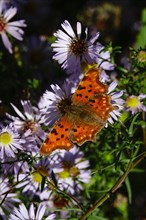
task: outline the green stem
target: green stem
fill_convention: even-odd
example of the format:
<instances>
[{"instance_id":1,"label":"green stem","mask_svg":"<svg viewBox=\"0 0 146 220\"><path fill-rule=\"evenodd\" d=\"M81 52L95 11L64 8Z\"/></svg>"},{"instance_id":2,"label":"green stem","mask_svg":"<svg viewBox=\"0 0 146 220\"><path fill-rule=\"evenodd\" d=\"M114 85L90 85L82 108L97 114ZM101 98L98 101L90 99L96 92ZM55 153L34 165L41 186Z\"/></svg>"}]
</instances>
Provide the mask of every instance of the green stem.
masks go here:
<instances>
[{"instance_id":1,"label":"green stem","mask_svg":"<svg viewBox=\"0 0 146 220\"><path fill-rule=\"evenodd\" d=\"M146 152L143 153L136 159L132 162L130 162L126 171L118 180L115 185L111 188L111 190L95 202L93 206L86 211L86 213L85 213L81 216L80 220L84 220L97 208L102 205L105 201L109 199L111 194L115 192L121 185L125 180L128 175L134 167L135 167L145 158L146 154Z\"/></svg>"},{"instance_id":2,"label":"green stem","mask_svg":"<svg viewBox=\"0 0 146 220\"><path fill-rule=\"evenodd\" d=\"M146 149L146 126L144 126L142 127L143 131L143 139L144 145L144 149ZM146 120L146 114L143 110L142 115L142 117L145 122Z\"/></svg>"}]
</instances>

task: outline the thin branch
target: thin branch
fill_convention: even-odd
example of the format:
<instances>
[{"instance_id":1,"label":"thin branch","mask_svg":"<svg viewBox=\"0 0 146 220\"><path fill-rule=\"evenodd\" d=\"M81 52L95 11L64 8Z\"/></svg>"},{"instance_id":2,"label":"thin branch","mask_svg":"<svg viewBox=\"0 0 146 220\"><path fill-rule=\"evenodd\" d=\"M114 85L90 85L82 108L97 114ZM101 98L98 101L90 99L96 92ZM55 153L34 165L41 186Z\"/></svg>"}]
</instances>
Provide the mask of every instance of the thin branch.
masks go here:
<instances>
[{"instance_id":1,"label":"thin branch","mask_svg":"<svg viewBox=\"0 0 146 220\"><path fill-rule=\"evenodd\" d=\"M142 153L137 159L135 159L132 163L131 160L126 171L118 180L115 185L111 188L111 190L95 202L93 206L86 211L86 213L85 213L81 216L80 220L85 220L94 210L100 206L107 200L110 198L111 194L115 192L122 184L125 180L128 175L132 170L135 167L146 157L146 152Z\"/></svg>"}]
</instances>

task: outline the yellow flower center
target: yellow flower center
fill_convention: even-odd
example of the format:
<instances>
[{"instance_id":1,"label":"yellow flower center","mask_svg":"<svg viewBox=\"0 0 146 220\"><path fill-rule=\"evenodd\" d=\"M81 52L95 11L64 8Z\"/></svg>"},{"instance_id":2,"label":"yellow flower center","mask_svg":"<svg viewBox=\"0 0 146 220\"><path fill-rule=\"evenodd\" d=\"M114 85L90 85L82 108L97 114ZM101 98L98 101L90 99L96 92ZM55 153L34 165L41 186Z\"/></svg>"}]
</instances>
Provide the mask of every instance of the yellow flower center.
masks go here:
<instances>
[{"instance_id":1,"label":"yellow flower center","mask_svg":"<svg viewBox=\"0 0 146 220\"><path fill-rule=\"evenodd\" d=\"M46 168L39 166L41 167L36 168L38 169L32 173L32 177L34 182L41 183L42 182L42 178L46 176L48 176L48 172Z\"/></svg>"},{"instance_id":2,"label":"yellow flower center","mask_svg":"<svg viewBox=\"0 0 146 220\"><path fill-rule=\"evenodd\" d=\"M63 178L64 179L69 177L70 176L68 171L66 170L63 171L59 173L60 178Z\"/></svg>"},{"instance_id":3,"label":"yellow flower center","mask_svg":"<svg viewBox=\"0 0 146 220\"><path fill-rule=\"evenodd\" d=\"M76 167L72 167L70 170L70 171L71 176L75 176L74 177L79 175L79 169Z\"/></svg>"},{"instance_id":4,"label":"yellow flower center","mask_svg":"<svg viewBox=\"0 0 146 220\"><path fill-rule=\"evenodd\" d=\"M12 142L12 138L10 134L8 132L4 132L0 134L0 143L4 145L8 145Z\"/></svg>"},{"instance_id":5,"label":"yellow flower center","mask_svg":"<svg viewBox=\"0 0 146 220\"><path fill-rule=\"evenodd\" d=\"M140 105L140 101L139 101L138 97L134 96L130 97L129 97L126 102L127 102L127 106L131 108L136 108Z\"/></svg>"},{"instance_id":6,"label":"yellow flower center","mask_svg":"<svg viewBox=\"0 0 146 220\"><path fill-rule=\"evenodd\" d=\"M32 175L33 177L33 181L39 183L43 182L42 181L42 175L36 171L35 172L34 171Z\"/></svg>"},{"instance_id":7,"label":"yellow flower center","mask_svg":"<svg viewBox=\"0 0 146 220\"><path fill-rule=\"evenodd\" d=\"M62 178L75 177L79 175L79 173L80 173L78 168L72 165L73 164L66 161L61 162L63 163L63 166L64 170L63 171L59 173L60 178Z\"/></svg>"},{"instance_id":8,"label":"yellow flower center","mask_svg":"<svg viewBox=\"0 0 146 220\"><path fill-rule=\"evenodd\" d=\"M139 61L143 63L146 62L146 51L142 50L138 52L137 57Z\"/></svg>"},{"instance_id":9,"label":"yellow flower center","mask_svg":"<svg viewBox=\"0 0 146 220\"><path fill-rule=\"evenodd\" d=\"M5 27L6 24L4 19L2 18L4 17L0 17L0 33L4 31Z\"/></svg>"}]
</instances>

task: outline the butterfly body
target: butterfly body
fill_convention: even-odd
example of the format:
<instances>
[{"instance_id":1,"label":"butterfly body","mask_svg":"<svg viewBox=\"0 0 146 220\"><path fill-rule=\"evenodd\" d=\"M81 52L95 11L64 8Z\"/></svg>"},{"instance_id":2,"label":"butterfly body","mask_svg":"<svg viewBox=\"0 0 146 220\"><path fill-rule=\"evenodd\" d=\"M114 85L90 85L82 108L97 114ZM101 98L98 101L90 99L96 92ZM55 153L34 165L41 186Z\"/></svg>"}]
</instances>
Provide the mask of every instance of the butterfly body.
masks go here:
<instances>
[{"instance_id":1,"label":"butterfly body","mask_svg":"<svg viewBox=\"0 0 146 220\"><path fill-rule=\"evenodd\" d=\"M54 126L45 141L42 145L40 151L41 155L46 155L57 149L64 149L68 150L76 143L80 145L87 141L91 141L96 142L96 135L105 125L109 116L110 110L111 112L113 108L110 102L110 97L107 93L107 86L100 82L99 77L100 72L96 69L90 69L85 75L83 79L80 82L77 89L73 95L70 101L62 108L63 112L60 118Z\"/></svg>"}]
</instances>

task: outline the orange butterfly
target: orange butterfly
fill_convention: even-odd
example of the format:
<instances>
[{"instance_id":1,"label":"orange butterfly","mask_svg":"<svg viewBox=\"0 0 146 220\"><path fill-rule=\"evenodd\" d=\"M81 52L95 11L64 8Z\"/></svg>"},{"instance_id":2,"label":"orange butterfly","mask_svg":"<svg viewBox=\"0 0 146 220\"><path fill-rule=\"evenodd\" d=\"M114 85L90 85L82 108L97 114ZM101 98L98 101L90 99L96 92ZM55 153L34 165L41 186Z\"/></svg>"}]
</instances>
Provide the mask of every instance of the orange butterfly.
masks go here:
<instances>
[{"instance_id":1,"label":"orange butterfly","mask_svg":"<svg viewBox=\"0 0 146 220\"><path fill-rule=\"evenodd\" d=\"M87 141L91 141L95 142L96 138L96 134L104 127L109 117L109 113L113 110L112 104L110 102L110 97L107 93L108 89L107 85L106 85L99 81L100 70L94 68L90 68L87 72L82 79L79 84L69 103L63 107L63 112L64 112L53 128L48 135L46 139L42 145L40 149L40 155L46 155L57 149L63 149L68 150L73 147L74 143L81 145Z\"/></svg>"}]
</instances>

